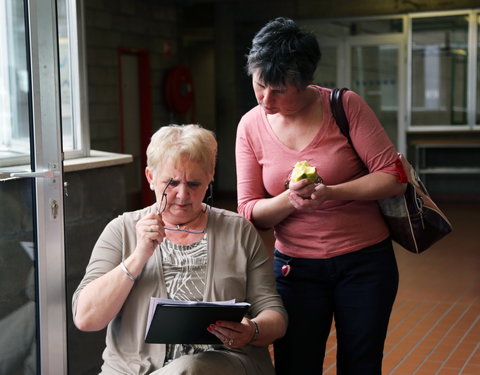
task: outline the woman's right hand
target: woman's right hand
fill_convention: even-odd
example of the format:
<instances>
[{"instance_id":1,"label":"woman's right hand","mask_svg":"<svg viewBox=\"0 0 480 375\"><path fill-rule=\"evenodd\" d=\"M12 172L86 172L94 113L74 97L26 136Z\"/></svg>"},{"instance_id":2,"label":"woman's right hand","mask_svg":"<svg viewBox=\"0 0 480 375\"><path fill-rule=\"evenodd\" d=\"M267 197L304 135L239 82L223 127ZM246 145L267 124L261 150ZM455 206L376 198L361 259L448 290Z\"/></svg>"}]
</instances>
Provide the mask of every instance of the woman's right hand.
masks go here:
<instances>
[{"instance_id":1,"label":"woman's right hand","mask_svg":"<svg viewBox=\"0 0 480 375\"><path fill-rule=\"evenodd\" d=\"M165 236L164 225L161 215L154 213L150 213L138 221L135 228L137 242L135 250L117 266L108 272L93 280L85 286L78 296L77 308L74 319L76 325L80 330L89 331L97 331L105 328L110 321L118 314L135 283L135 280L139 278L145 265L154 252L155 249ZM122 265L126 270L122 269Z\"/></svg>"},{"instance_id":2,"label":"woman's right hand","mask_svg":"<svg viewBox=\"0 0 480 375\"><path fill-rule=\"evenodd\" d=\"M150 213L150 214L139 220L136 225L136 233L137 243L136 250L144 253L151 257L156 247L162 242L165 235L164 227L164 223L160 214L154 213Z\"/></svg>"},{"instance_id":3,"label":"woman's right hand","mask_svg":"<svg viewBox=\"0 0 480 375\"><path fill-rule=\"evenodd\" d=\"M290 203L295 209L300 210L314 210L326 200L328 199L328 187L322 183L317 184L315 183L309 183L304 179L298 182L289 184L289 192L288 196Z\"/></svg>"}]
</instances>

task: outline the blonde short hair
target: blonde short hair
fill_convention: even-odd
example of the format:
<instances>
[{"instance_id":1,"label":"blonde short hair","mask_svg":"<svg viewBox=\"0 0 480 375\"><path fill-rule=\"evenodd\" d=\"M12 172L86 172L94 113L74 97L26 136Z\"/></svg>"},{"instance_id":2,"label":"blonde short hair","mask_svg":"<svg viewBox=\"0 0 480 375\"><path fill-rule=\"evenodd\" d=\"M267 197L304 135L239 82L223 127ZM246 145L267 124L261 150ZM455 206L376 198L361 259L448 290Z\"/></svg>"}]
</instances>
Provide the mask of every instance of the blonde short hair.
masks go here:
<instances>
[{"instance_id":1,"label":"blonde short hair","mask_svg":"<svg viewBox=\"0 0 480 375\"><path fill-rule=\"evenodd\" d=\"M162 127L154 133L147 148L147 166L151 172L156 172L159 166L163 165L169 160L173 161L174 165L177 167L183 158L196 162L203 166L206 173L213 176L216 163L217 151L217 142L213 132L195 124L183 125L172 124L167 126Z\"/></svg>"}]
</instances>

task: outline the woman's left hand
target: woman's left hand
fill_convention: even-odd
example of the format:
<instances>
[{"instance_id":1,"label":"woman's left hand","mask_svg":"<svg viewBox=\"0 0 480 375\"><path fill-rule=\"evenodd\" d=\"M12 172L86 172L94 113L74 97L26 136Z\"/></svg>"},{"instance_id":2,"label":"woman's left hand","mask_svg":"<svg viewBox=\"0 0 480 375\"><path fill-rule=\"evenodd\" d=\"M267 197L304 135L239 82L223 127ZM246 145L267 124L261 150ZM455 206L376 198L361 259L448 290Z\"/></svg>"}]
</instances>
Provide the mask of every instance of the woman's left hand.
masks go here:
<instances>
[{"instance_id":1,"label":"woman's left hand","mask_svg":"<svg viewBox=\"0 0 480 375\"><path fill-rule=\"evenodd\" d=\"M207 330L218 338L222 341L224 345L230 348L240 348L250 343L255 333L255 326L248 318L244 318L240 323L227 321L219 321L214 324L210 325Z\"/></svg>"}]
</instances>

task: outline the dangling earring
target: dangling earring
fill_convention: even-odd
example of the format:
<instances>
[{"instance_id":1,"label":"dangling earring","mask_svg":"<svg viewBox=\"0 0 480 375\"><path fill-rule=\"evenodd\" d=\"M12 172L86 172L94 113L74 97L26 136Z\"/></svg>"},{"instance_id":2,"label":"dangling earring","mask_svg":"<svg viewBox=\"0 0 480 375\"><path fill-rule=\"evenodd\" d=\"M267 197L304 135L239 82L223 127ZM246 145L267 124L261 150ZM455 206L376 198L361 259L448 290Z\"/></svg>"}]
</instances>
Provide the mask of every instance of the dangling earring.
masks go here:
<instances>
[{"instance_id":1,"label":"dangling earring","mask_svg":"<svg viewBox=\"0 0 480 375\"><path fill-rule=\"evenodd\" d=\"M204 212L206 212L207 208L207 206L212 206L213 200L213 183L211 182L208 187L206 196L205 201L206 206Z\"/></svg>"},{"instance_id":2,"label":"dangling earring","mask_svg":"<svg viewBox=\"0 0 480 375\"><path fill-rule=\"evenodd\" d=\"M150 190L154 191L154 185L152 184L150 184Z\"/></svg>"}]
</instances>

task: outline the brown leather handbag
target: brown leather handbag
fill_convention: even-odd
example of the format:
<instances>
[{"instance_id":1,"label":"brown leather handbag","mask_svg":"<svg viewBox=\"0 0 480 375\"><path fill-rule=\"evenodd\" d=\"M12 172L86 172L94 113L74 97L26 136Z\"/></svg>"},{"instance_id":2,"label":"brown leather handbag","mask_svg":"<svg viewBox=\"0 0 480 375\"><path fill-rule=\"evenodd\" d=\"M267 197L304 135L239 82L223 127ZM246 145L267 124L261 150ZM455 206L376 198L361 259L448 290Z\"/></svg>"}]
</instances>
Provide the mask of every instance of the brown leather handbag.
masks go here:
<instances>
[{"instance_id":1,"label":"brown leather handbag","mask_svg":"<svg viewBox=\"0 0 480 375\"><path fill-rule=\"evenodd\" d=\"M414 169L403 155L399 154L399 162L403 168L408 184L405 193L377 201L390 231L392 239L408 251L415 253L421 253L452 231L452 226L445 215L432 200L427 190ZM340 89L333 89L330 98L330 102L332 113L342 133L348 140L352 148L354 149L349 133L349 123L343 107L342 94L349 89L344 88Z\"/></svg>"}]
</instances>

